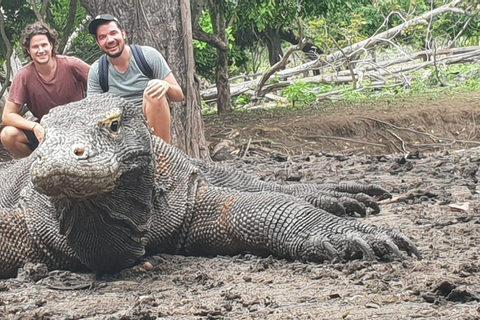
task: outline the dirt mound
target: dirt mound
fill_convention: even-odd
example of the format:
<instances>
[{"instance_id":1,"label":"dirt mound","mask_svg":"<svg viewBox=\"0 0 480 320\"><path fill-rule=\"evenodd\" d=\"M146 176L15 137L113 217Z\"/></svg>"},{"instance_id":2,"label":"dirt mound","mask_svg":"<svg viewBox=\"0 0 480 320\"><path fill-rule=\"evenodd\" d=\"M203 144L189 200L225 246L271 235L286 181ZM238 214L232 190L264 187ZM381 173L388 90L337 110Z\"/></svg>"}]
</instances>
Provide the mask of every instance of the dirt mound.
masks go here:
<instances>
[{"instance_id":1,"label":"dirt mound","mask_svg":"<svg viewBox=\"0 0 480 320\"><path fill-rule=\"evenodd\" d=\"M433 100L429 97L419 97L406 99L384 100L372 105L350 105L328 104L302 110L291 110L257 111L238 113L233 115L205 117L205 123L207 139L211 144L211 150L216 151L226 147L228 151L242 156L247 152L268 152L273 151L289 155L328 152L383 154L420 151L428 152L480 146L480 142L476 140L478 134L476 126L480 122L479 95L473 91L456 97L445 96Z\"/></svg>"}]
</instances>

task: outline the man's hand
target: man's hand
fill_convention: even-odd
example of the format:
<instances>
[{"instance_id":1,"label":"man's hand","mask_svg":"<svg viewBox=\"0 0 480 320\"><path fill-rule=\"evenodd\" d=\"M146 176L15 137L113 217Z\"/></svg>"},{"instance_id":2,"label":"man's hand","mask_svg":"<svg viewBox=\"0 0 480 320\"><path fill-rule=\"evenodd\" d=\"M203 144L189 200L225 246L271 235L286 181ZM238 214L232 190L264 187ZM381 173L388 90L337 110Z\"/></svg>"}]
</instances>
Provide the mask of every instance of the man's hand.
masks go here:
<instances>
[{"instance_id":1,"label":"man's hand","mask_svg":"<svg viewBox=\"0 0 480 320\"><path fill-rule=\"evenodd\" d=\"M44 128L38 123L35 123L33 126L32 130L39 142L42 142L44 138L45 132Z\"/></svg>"},{"instance_id":2,"label":"man's hand","mask_svg":"<svg viewBox=\"0 0 480 320\"><path fill-rule=\"evenodd\" d=\"M153 98L161 99L168 91L170 88L171 84L168 82L164 80L157 79L153 79L149 81L147 86L145 90L145 94Z\"/></svg>"}]
</instances>

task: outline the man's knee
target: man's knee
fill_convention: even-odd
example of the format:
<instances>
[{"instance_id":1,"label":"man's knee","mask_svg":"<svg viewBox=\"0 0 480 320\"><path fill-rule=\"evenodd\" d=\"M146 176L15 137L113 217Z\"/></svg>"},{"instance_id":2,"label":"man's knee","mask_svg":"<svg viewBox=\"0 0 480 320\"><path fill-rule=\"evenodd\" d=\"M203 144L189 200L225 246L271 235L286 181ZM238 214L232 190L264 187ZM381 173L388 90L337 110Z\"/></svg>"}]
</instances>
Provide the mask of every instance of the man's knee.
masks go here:
<instances>
[{"instance_id":1,"label":"man's knee","mask_svg":"<svg viewBox=\"0 0 480 320\"><path fill-rule=\"evenodd\" d=\"M152 97L146 94L143 95L144 104L147 108L160 109L167 107L169 110L169 103L165 95L163 97L159 99L156 97Z\"/></svg>"},{"instance_id":2,"label":"man's knee","mask_svg":"<svg viewBox=\"0 0 480 320\"><path fill-rule=\"evenodd\" d=\"M26 138L21 130L15 127L11 126L5 126L0 133L0 138L3 145L8 145L16 141L21 140L26 140Z\"/></svg>"},{"instance_id":3,"label":"man's knee","mask_svg":"<svg viewBox=\"0 0 480 320\"><path fill-rule=\"evenodd\" d=\"M152 98L144 94L144 100L143 109L147 119L148 123L153 129L153 134L158 136L168 143L170 143L171 139L170 133L171 119L169 103L165 96L160 99L156 98Z\"/></svg>"},{"instance_id":4,"label":"man's knee","mask_svg":"<svg viewBox=\"0 0 480 320\"><path fill-rule=\"evenodd\" d=\"M3 145L12 155L18 158L22 158L28 156L32 151L28 139L23 130L10 126L4 127L0 133L0 138Z\"/></svg>"}]
</instances>

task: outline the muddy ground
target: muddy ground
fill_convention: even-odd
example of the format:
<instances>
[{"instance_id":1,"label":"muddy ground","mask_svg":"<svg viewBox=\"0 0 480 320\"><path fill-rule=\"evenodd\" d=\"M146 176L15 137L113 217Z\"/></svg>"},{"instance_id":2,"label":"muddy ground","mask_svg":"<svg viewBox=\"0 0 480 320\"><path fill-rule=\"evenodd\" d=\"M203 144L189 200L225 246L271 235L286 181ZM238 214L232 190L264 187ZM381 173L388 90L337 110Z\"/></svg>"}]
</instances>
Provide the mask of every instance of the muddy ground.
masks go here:
<instances>
[{"instance_id":1,"label":"muddy ground","mask_svg":"<svg viewBox=\"0 0 480 320\"><path fill-rule=\"evenodd\" d=\"M112 275L95 277L90 274L48 273L34 267L26 267L17 278L0 281L0 319L342 319L480 319L480 265L478 261L480 236L480 189L477 185L480 175L480 138L478 134L480 119L479 94L469 93L456 96L444 96L434 99L428 97L380 102L373 106L323 105L304 110L272 112L247 112L227 117L206 117L207 136L216 159L238 156L225 162L266 180L290 183L356 181L379 184L393 193L394 201L384 203L380 215L361 218L366 224L385 225L400 229L416 243L423 256L421 261L407 255L401 260L369 262L353 261L339 263L307 264L270 257L257 257L247 253L239 256L193 257L162 255L153 258L153 270L145 271L137 267ZM65 277L65 290L50 280Z\"/></svg>"}]
</instances>

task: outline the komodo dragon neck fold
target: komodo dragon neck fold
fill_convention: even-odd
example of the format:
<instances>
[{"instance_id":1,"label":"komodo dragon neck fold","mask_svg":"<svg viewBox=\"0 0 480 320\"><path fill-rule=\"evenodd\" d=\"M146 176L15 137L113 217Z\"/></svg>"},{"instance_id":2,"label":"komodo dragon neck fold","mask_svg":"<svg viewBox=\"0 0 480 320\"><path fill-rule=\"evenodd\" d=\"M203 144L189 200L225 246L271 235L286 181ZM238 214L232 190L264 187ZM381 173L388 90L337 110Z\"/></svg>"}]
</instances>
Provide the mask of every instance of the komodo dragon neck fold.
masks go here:
<instances>
[{"instance_id":1,"label":"komodo dragon neck fold","mask_svg":"<svg viewBox=\"0 0 480 320\"><path fill-rule=\"evenodd\" d=\"M74 199L62 198L54 201L61 234L64 234L82 262L95 272L112 272L129 266L145 254L146 237L150 221L154 196L153 175L149 167L144 169L126 173L121 179L122 183L111 192L105 195L89 197L85 199ZM131 183L133 177L138 183Z\"/></svg>"}]
</instances>

